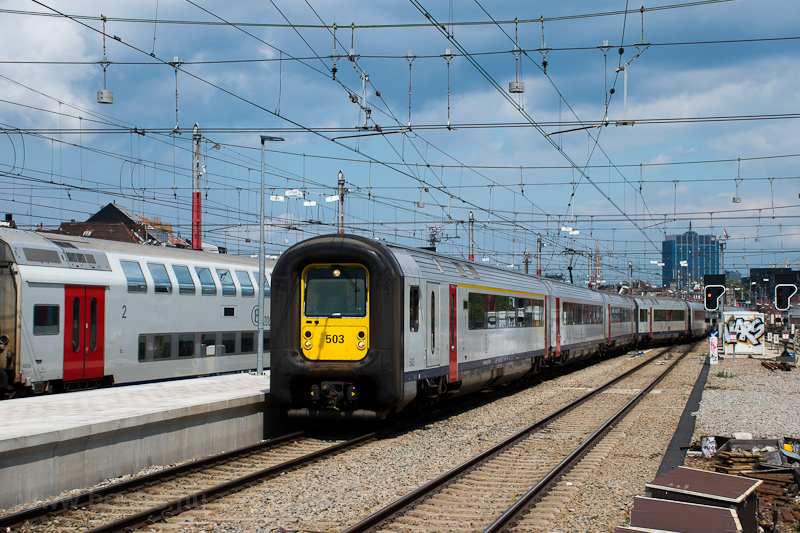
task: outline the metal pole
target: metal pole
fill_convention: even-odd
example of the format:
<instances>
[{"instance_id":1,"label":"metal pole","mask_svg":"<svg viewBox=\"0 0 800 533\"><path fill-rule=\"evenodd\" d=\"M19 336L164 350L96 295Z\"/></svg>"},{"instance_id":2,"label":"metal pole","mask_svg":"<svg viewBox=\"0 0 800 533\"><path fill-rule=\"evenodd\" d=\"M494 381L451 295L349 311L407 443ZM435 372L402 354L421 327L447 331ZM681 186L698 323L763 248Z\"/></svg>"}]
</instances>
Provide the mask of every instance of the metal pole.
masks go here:
<instances>
[{"instance_id":1,"label":"metal pole","mask_svg":"<svg viewBox=\"0 0 800 533\"><path fill-rule=\"evenodd\" d=\"M345 181L343 173L341 169L338 174L338 178L339 200L338 204L339 208L338 217L338 234L344 234L344 199L345 193L344 189Z\"/></svg>"},{"instance_id":2,"label":"metal pole","mask_svg":"<svg viewBox=\"0 0 800 533\"><path fill-rule=\"evenodd\" d=\"M629 261L629 291L633 292L632 291L633 287L632 282L632 261Z\"/></svg>"},{"instance_id":3,"label":"metal pole","mask_svg":"<svg viewBox=\"0 0 800 533\"><path fill-rule=\"evenodd\" d=\"M542 246L542 240L540 232L537 236L537 276L542 276L541 260Z\"/></svg>"},{"instance_id":4,"label":"metal pole","mask_svg":"<svg viewBox=\"0 0 800 533\"><path fill-rule=\"evenodd\" d=\"M469 248L468 252L470 261L474 261L474 218L473 213L471 210L469 213L468 231L469 235Z\"/></svg>"},{"instance_id":5,"label":"metal pole","mask_svg":"<svg viewBox=\"0 0 800 533\"><path fill-rule=\"evenodd\" d=\"M263 375L264 351L264 341L263 336L265 321L265 299L266 285L265 262L265 178L264 170L265 150L265 142L270 141L284 141L284 138L261 135L261 181L260 185L259 250L259 265L257 290L259 290L258 302L257 333L258 338L257 343L257 375Z\"/></svg>"},{"instance_id":6,"label":"metal pole","mask_svg":"<svg viewBox=\"0 0 800 533\"><path fill-rule=\"evenodd\" d=\"M193 178L192 219L192 250L202 250L202 217L201 204L202 200L201 191L201 153L200 148L201 134L199 124L195 123L193 130L193 162L192 166Z\"/></svg>"},{"instance_id":7,"label":"metal pole","mask_svg":"<svg viewBox=\"0 0 800 533\"><path fill-rule=\"evenodd\" d=\"M627 96L628 74L627 70L628 66L627 63L624 67L624 99L623 118L623 122L627 123Z\"/></svg>"}]
</instances>

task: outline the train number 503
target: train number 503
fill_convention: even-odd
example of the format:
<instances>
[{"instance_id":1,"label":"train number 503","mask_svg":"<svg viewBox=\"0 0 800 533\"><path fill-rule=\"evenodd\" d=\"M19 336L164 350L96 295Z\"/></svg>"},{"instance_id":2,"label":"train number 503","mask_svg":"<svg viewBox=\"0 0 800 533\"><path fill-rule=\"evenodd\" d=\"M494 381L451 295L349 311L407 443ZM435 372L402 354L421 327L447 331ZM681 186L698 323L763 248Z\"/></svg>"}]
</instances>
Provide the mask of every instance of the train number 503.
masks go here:
<instances>
[{"instance_id":1,"label":"train number 503","mask_svg":"<svg viewBox=\"0 0 800 533\"><path fill-rule=\"evenodd\" d=\"M327 344L328 343L344 343L344 335L326 335L325 339Z\"/></svg>"}]
</instances>

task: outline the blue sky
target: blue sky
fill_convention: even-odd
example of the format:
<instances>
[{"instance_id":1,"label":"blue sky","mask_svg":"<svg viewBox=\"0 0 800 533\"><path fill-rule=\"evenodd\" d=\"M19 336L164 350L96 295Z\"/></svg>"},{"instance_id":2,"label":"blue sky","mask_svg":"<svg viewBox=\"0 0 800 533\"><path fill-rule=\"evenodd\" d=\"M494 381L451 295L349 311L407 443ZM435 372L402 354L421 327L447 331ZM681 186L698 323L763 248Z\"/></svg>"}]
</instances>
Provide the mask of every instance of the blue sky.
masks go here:
<instances>
[{"instance_id":1,"label":"blue sky","mask_svg":"<svg viewBox=\"0 0 800 533\"><path fill-rule=\"evenodd\" d=\"M577 282L585 282L588 250L601 249L606 280L624 280L631 260L635 278L659 282L660 244L666 234L684 233L690 221L698 233L729 234L724 266L746 274L749 267L800 261L797 117L778 117L798 112L800 42L799 37L800 4L789 1L742 0L685 4L650 1L634 4L621 1L479 3L475 2L198 2L151 0L139 2L0 1L0 95L0 121L6 130L0 141L0 211L12 213L22 227L55 227L63 220L82 220L112 200L177 227L183 236L191 235L191 126L197 121L204 133L205 240L247 255L258 249L259 132L286 137L286 142L268 144L266 185L274 195L301 188L305 198L268 203L268 248L273 254L310 235L332 231L336 210L324 198L333 194L340 168L351 190L346 201L348 230L416 246L425 244L432 228L445 237L438 249L460 256L467 255L466 220L471 209L476 219L476 259L520 269L524 251L535 252L537 232L546 244L542 259L545 273L564 273L572 257ZM108 88L114 92L114 105L98 105L95 92L103 87L101 13L107 17ZM501 93L516 76L514 55L515 17L517 26L524 114ZM361 131L362 82L356 69L369 75L366 107L372 110L369 130ZM624 76L614 71L628 60L627 116L635 126L615 126L623 116ZM352 44L357 60L337 59L337 82L331 79L334 22L338 53L346 57ZM182 64L178 73L178 122L182 135L170 135L176 122L175 70L168 64L176 55ZM602 125L608 96L608 126L557 134L583 125ZM447 130L448 90L447 48L453 55L449 70L451 129ZM409 128L409 50L415 55L411 68L411 132ZM541 69L542 16L548 75ZM220 22L273 24L249 26L173 23ZM35 16L55 10L77 18ZM446 27L435 29L419 8ZM704 117L758 117L707 121ZM559 228L568 226L581 233L571 236ZM600 46L608 40L607 61Z\"/></svg>"}]
</instances>

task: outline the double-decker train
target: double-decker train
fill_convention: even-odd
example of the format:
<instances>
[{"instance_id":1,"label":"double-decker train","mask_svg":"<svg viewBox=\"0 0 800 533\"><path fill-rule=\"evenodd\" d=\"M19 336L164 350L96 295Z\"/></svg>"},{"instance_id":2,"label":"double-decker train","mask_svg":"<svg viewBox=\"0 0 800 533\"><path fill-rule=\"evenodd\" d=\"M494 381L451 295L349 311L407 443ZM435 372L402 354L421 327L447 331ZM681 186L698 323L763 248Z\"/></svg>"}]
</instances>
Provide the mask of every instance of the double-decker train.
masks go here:
<instances>
[{"instance_id":1,"label":"double-decker train","mask_svg":"<svg viewBox=\"0 0 800 533\"><path fill-rule=\"evenodd\" d=\"M314 237L293 246L280 257L272 272L271 394L275 402L287 406L289 415L296 418L342 418L381 419L409 408L424 408L441 399L533 375L544 367L562 365L607 352L662 341L703 336L710 329L701 303L663 298L639 297L603 292L463 260L424 250L344 234Z\"/></svg>"},{"instance_id":2,"label":"double-decker train","mask_svg":"<svg viewBox=\"0 0 800 533\"><path fill-rule=\"evenodd\" d=\"M31 393L42 393L252 370L256 368L258 304L258 259L154 246L146 246L64 235L0 228L0 397ZM268 260L263 288L269 298L269 275L274 261ZM264 349L269 347L269 317L265 317Z\"/></svg>"}]
</instances>

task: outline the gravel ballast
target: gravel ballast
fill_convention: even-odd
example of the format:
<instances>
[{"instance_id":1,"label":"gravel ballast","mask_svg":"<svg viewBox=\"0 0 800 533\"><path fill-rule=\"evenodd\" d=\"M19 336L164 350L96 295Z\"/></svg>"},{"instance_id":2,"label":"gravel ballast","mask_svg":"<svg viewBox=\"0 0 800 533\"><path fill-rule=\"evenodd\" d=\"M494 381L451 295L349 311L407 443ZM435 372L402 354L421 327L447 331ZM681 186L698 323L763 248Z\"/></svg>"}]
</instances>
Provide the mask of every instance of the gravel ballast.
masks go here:
<instances>
[{"instance_id":1,"label":"gravel ballast","mask_svg":"<svg viewBox=\"0 0 800 533\"><path fill-rule=\"evenodd\" d=\"M789 372L764 368L757 359L727 358L712 366L696 419L694 439L699 440L701 436L730 436L737 431L751 433L753 438L778 439L785 437L800 438L800 370L796 369Z\"/></svg>"}]
</instances>

